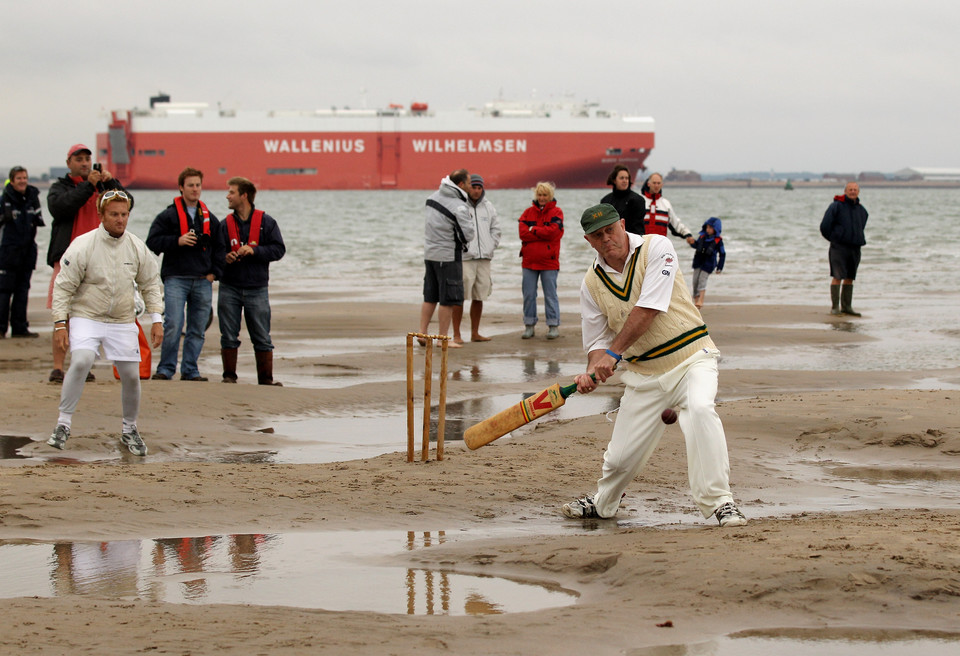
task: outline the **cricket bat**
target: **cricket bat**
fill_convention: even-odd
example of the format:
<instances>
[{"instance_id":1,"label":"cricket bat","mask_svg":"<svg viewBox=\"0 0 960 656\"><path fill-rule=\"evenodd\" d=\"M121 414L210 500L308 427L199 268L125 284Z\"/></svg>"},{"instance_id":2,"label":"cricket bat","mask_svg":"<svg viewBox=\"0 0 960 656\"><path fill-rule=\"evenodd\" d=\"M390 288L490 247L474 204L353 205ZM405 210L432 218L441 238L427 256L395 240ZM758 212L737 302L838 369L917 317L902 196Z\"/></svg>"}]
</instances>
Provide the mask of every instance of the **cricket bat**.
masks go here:
<instances>
[{"instance_id":1,"label":"cricket bat","mask_svg":"<svg viewBox=\"0 0 960 656\"><path fill-rule=\"evenodd\" d=\"M532 421L564 405L567 398L576 391L578 385L574 383L565 387L555 384L492 416L466 430L463 436L464 442L469 449L475 450Z\"/></svg>"}]
</instances>

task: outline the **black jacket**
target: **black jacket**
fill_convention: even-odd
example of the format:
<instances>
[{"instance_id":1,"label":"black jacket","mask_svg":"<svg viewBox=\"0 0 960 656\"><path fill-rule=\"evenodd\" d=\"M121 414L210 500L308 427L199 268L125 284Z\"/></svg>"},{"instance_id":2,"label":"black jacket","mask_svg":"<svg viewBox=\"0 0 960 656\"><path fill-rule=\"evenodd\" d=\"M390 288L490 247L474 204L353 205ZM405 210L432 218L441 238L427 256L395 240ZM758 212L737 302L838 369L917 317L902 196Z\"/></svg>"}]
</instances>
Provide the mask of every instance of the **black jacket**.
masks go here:
<instances>
[{"instance_id":1,"label":"black jacket","mask_svg":"<svg viewBox=\"0 0 960 656\"><path fill-rule=\"evenodd\" d=\"M52 267L60 260L70 243L75 216L91 197L98 193L97 188L87 180L76 183L68 174L52 184L48 192L47 205L52 217L51 236L47 256L47 264ZM101 185L104 190L118 189L126 191L117 179L113 179ZM130 209L133 210L133 196L127 192L131 200Z\"/></svg>"},{"instance_id":2,"label":"black jacket","mask_svg":"<svg viewBox=\"0 0 960 656\"><path fill-rule=\"evenodd\" d=\"M868 218L868 211L860 204L859 199L853 200L847 199L845 195L835 196L834 201L827 209L820 225L821 235L832 243L849 248L858 248L866 244L864 231Z\"/></svg>"},{"instance_id":3,"label":"black jacket","mask_svg":"<svg viewBox=\"0 0 960 656\"><path fill-rule=\"evenodd\" d=\"M230 264L224 262L221 283L244 289L267 287L269 282L269 262L280 260L285 255L285 247L279 227L273 218L264 212L261 222L260 238L253 255L247 256ZM230 238L226 219L221 222L220 237L223 249L223 257L230 251L229 244ZM237 220L241 245L248 243L252 218L246 222Z\"/></svg>"},{"instance_id":4,"label":"black jacket","mask_svg":"<svg viewBox=\"0 0 960 656\"><path fill-rule=\"evenodd\" d=\"M32 270L36 267L37 255L36 235L38 226L44 226L39 198L39 189L29 184L23 194L18 193L11 184L6 184L0 197L0 269L20 269Z\"/></svg>"},{"instance_id":5,"label":"black jacket","mask_svg":"<svg viewBox=\"0 0 960 656\"><path fill-rule=\"evenodd\" d=\"M157 255L163 255L161 270L161 278L165 280L169 277L200 278L212 273L218 280L221 276L224 263L224 242L220 237L221 223L211 211L209 220L210 238L205 248L200 238L194 247L181 247L178 243L181 232L180 221L175 205L171 204L156 217L151 226L145 244ZM203 235L202 223L192 226L198 235Z\"/></svg>"},{"instance_id":6,"label":"black jacket","mask_svg":"<svg viewBox=\"0 0 960 656\"><path fill-rule=\"evenodd\" d=\"M646 204L642 197L631 189L622 191L614 189L613 191L602 198L601 203L611 204L625 221L625 229L629 232L640 235L644 234L643 219L646 209Z\"/></svg>"}]
</instances>

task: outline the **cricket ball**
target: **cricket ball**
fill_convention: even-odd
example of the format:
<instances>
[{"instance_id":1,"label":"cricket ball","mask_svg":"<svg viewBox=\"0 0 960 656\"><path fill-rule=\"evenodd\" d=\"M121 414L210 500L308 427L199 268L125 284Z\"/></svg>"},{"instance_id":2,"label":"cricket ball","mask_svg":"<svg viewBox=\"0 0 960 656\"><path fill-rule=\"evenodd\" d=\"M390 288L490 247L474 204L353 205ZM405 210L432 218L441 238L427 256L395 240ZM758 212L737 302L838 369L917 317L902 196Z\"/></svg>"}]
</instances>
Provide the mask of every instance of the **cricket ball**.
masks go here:
<instances>
[{"instance_id":1,"label":"cricket ball","mask_svg":"<svg viewBox=\"0 0 960 656\"><path fill-rule=\"evenodd\" d=\"M666 408L661 414L661 418L664 424L674 424L677 420L677 413L671 408Z\"/></svg>"}]
</instances>

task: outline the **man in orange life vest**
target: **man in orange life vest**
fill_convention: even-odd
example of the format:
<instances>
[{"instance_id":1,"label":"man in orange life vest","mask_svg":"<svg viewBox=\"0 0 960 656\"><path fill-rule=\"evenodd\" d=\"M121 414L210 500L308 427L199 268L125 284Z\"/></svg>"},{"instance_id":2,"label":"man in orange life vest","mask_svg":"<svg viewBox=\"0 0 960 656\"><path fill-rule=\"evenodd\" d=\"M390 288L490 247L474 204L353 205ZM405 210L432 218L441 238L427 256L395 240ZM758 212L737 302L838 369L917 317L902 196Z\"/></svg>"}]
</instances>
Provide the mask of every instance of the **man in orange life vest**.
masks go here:
<instances>
[{"instance_id":1,"label":"man in orange life vest","mask_svg":"<svg viewBox=\"0 0 960 656\"><path fill-rule=\"evenodd\" d=\"M60 258L76 237L98 228L101 224L97 206L98 192L109 190L123 190L123 186L110 172L92 164L92 150L83 144L74 144L68 149L67 160L68 174L54 182L48 191L47 204L52 218L50 239L47 256L47 264L53 268L48 294L47 309L52 308L54 282L60 271ZM52 343L53 367L49 377L49 382L62 383L64 379L64 364L67 350L60 347L55 334ZM93 373L89 373L86 381L94 381ZM129 193L131 211L133 207L133 197Z\"/></svg>"},{"instance_id":2,"label":"man in orange life vest","mask_svg":"<svg viewBox=\"0 0 960 656\"><path fill-rule=\"evenodd\" d=\"M273 345L270 338L271 314L268 291L270 262L281 260L285 253L285 247L279 227L274 219L254 206L256 188L250 180L240 177L228 179L227 204L232 211L221 224L220 236L225 250L224 266L219 288L217 309L221 334L221 352L224 383L237 383L236 367L240 342L239 337L242 314L254 348L259 385L281 385L273 380Z\"/></svg>"},{"instance_id":3,"label":"man in orange life vest","mask_svg":"<svg viewBox=\"0 0 960 656\"><path fill-rule=\"evenodd\" d=\"M186 326L180 368L182 381L207 381L199 372L198 363L212 309L212 282L220 277L224 260L224 246L220 236L221 224L201 200L203 172L189 167L181 172L178 178L179 194L167 208L157 215L151 227L145 243L153 252L163 256L161 271L164 287L164 337L159 364L152 378L156 380L171 380L176 372L181 336Z\"/></svg>"}]
</instances>

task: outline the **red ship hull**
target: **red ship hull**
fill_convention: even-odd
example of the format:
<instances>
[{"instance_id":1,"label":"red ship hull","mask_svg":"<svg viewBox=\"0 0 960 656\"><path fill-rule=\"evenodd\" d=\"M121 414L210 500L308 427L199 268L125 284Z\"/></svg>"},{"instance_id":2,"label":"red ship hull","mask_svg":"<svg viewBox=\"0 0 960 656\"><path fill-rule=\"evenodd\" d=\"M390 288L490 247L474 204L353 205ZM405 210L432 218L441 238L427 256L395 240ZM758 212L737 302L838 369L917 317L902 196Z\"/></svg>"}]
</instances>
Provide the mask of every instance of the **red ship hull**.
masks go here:
<instances>
[{"instance_id":1,"label":"red ship hull","mask_svg":"<svg viewBox=\"0 0 960 656\"><path fill-rule=\"evenodd\" d=\"M188 166L203 170L205 187L225 186L230 177L244 176L264 190L433 189L453 169L464 168L483 175L488 186L495 188L525 188L547 179L565 188L603 187L613 165L623 164L633 172L640 170L654 145L653 129L626 131L526 131L415 131L416 123L397 131L228 131L220 129L208 131L134 130L129 113L114 112L109 132L97 135L98 157L127 187L149 189L174 187L180 170Z\"/></svg>"}]
</instances>

